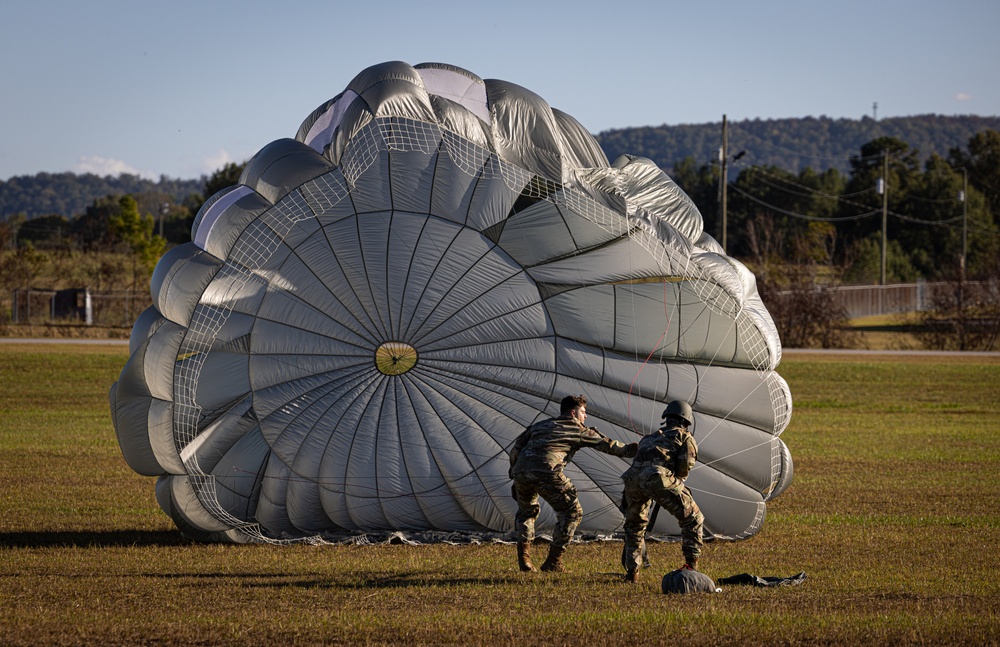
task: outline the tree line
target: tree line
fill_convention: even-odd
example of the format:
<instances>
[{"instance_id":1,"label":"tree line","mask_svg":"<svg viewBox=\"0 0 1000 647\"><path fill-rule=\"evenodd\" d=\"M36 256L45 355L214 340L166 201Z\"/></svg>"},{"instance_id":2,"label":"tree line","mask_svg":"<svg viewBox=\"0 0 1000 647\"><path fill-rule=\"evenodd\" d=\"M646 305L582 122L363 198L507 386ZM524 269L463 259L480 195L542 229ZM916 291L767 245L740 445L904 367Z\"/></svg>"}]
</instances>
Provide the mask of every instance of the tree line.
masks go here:
<instances>
[{"instance_id":1,"label":"tree line","mask_svg":"<svg viewBox=\"0 0 1000 647\"><path fill-rule=\"evenodd\" d=\"M875 120L867 117L859 119L804 118L729 122L730 149L745 152L744 163L778 168L797 173L807 167L820 171L830 168L846 173L850 171L849 159L864 144L879 137L892 137L908 143L923 162L934 154L945 157L952 148L965 146L970 137L987 129L1000 130L1000 117L923 115ZM204 186L212 178L174 179L162 175L157 182L126 173L116 177L66 173L40 173L0 180L0 221L21 215L25 220L56 215L71 219L79 215L97 199L112 195L153 196L150 204L167 202L191 208L205 195ZM717 159L720 143L720 122L693 125L655 126L608 130L595 136L610 159L625 153L649 158L668 171L690 157L696 165Z\"/></svg>"},{"instance_id":2,"label":"tree line","mask_svg":"<svg viewBox=\"0 0 1000 647\"><path fill-rule=\"evenodd\" d=\"M724 227L726 253L746 262L757 276L758 288L782 330L782 339L802 338L801 345L842 346L843 316L838 318L825 289L835 285L910 282L920 279L959 282L954 296L935 306L947 326L959 321L965 340L989 319L995 344L998 315L999 295L994 295L1000 274L1000 130L986 128L942 153L926 153L897 137L879 136L865 142L848 156L846 169L806 166L793 170L775 165L753 163L757 152L731 145L724 183L719 160L687 157L664 169L693 200L705 218L705 230L721 241ZM0 250L10 250L1 258L6 282L39 275L27 270L43 261L34 251L113 252L133 258L128 284L142 284L165 247L190 240L191 223L206 198L237 182L244 164L228 164L181 199L159 190L97 197L71 219L57 213L28 219L22 212L0 218ZM111 267L91 271L111 283ZM978 295L968 281L981 282L987 291Z\"/></svg>"},{"instance_id":3,"label":"tree line","mask_svg":"<svg viewBox=\"0 0 1000 647\"><path fill-rule=\"evenodd\" d=\"M945 152L927 155L900 138L884 136L867 141L848 157L847 169L803 167L798 170L752 162L757 156L755 150L738 149L727 166L726 209L722 212L722 169L717 160L699 161L691 155L664 169L695 202L704 217L706 230L720 240L725 226L727 253L763 268L807 261L838 266L842 282L867 285L881 280L883 219L887 238L885 278L889 282L910 282L920 278L938 280L954 275L964 257L966 278L989 275L1000 251L997 216L1000 211L1000 130L986 129ZM7 214L0 221L0 250L29 244L39 249L71 247L85 251L109 249L121 242L110 223L121 212L120 196L132 195L140 214L154 220L153 232L168 245L189 241L192 221L206 198L237 181L244 165L230 163L196 185L162 178L156 183L125 175L95 185L95 175L79 176L82 185L111 192L95 197L78 213L28 217L25 213ZM54 182L46 191L72 184L69 174L38 174L35 183ZM14 178L1 188L26 185L25 178Z\"/></svg>"},{"instance_id":4,"label":"tree line","mask_svg":"<svg viewBox=\"0 0 1000 647\"><path fill-rule=\"evenodd\" d=\"M735 179L723 184L721 164L699 164L689 157L674 167L672 177L693 198L705 218L706 230L720 240L725 227L727 253L746 261L757 277L757 286L778 327L782 342L792 347L854 347L845 311L837 305L833 288L838 286L907 283L924 279L946 284L930 293L930 307L919 314L919 337L925 348L992 351L1000 339L1000 173L1000 130L987 130L973 135L964 147L951 148L945 157L933 153L922 162L918 151L895 137L880 137L865 143L849 160L849 171L802 169L797 173L776 167L734 163Z\"/></svg>"},{"instance_id":5,"label":"tree line","mask_svg":"<svg viewBox=\"0 0 1000 647\"><path fill-rule=\"evenodd\" d=\"M922 115L874 120L869 117L854 119L819 117L728 121L729 147L733 152L744 151L746 164L778 168L797 173L808 167L820 171L832 168L844 173L851 171L849 159L866 143L881 137L891 137L908 143L923 162L935 154L944 158L952 148L965 146L971 136L987 130L1000 130L1000 117ZM721 122L700 124L668 125L617 129L601 132L595 136L610 160L622 154L631 154L651 159L662 169L668 170L690 157L696 165L717 160L721 142Z\"/></svg>"},{"instance_id":6,"label":"tree line","mask_svg":"<svg viewBox=\"0 0 1000 647\"><path fill-rule=\"evenodd\" d=\"M93 176L78 176L84 180L82 185L93 190L114 189L91 198L78 212L68 216L61 213L51 213L30 217L22 211L0 217L0 250L28 245L40 249L74 248L84 251L100 251L112 248L122 241L110 224L121 212L121 197L130 196L139 212L154 224L150 234L162 238L165 244L172 245L189 241L194 218L206 199L220 190L237 183L244 164L229 163L208 177L195 181L177 181L164 178L155 183L124 174L117 179L105 178L106 182L93 184ZM36 182L58 177L60 185L73 186L72 174L40 174L33 177ZM21 179L20 187L30 185L26 178L13 178L8 184ZM83 196L82 189L74 193Z\"/></svg>"},{"instance_id":7,"label":"tree line","mask_svg":"<svg viewBox=\"0 0 1000 647\"><path fill-rule=\"evenodd\" d=\"M721 241L725 224L727 253L765 267L785 263L817 263L839 267L844 283L869 284L880 282L883 221L886 234L886 282L910 282L918 279L941 280L956 276L964 254L966 279L993 275L1000 246L997 216L1000 212L1000 130L987 130L972 136L964 147L954 147L944 156L933 153L922 164L919 151L895 137L880 137L865 143L849 159L849 171L804 169L795 172L777 167L736 162L727 170L726 209L722 209L721 165L713 162L699 164L692 158L680 161L668 174L689 194L704 215L706 230Z\"/></svg>"},{"instance_id":8,"label":"tree line","mask_svg":"<svg viewBox=\"0 0 1000 647\"><path fill-rule=\"evenodd\" d=\"M202 192L206 177L184 180L161 176L156 182L133 174L123 174L116 176L100 176L93 174L66 173L39 173L34 175L16 176L4 181L0 180L0 221L19 215L28 220L43 216L60 215L70 219L79 215L96 200L111 195L155 195L159 201L183 204Z\"/></svg>"}]
</instances>

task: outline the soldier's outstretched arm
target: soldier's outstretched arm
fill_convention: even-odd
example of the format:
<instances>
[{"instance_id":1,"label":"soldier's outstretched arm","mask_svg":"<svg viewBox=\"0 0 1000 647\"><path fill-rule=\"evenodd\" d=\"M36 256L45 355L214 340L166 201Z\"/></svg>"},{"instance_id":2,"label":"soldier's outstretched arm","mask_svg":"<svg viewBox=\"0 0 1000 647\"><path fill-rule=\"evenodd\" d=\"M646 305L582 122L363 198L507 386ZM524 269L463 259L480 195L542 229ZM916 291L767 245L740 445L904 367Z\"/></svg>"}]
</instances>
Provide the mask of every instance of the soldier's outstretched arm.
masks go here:
<instances>
[{"instance_id":1,"label":"soldier's outstretched arm","mask_svg":"<svg viewBox=\"0 0 1000 647\"><path fill-rule=\"evenodd\" d=\"M585 435L587 441L586 445L603 453L620 457L634 457L637 451L638 443L631 443L627 445L619 441L611 439L604 435L594 427L586 428Z\"/></svg>"}]
</instances>

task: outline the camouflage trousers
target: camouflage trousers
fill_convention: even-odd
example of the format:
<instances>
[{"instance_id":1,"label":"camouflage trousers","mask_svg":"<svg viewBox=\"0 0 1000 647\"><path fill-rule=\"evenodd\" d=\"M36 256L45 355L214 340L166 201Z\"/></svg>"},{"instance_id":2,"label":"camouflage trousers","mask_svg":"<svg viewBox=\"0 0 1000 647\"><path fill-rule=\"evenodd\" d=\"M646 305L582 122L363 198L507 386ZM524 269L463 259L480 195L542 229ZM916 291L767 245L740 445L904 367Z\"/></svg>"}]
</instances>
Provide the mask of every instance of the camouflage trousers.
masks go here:
<instances>
[{"instance_id":1,"label":"camouflage trousers","mask_svg":"<svg viewBox=\"0 0 1000 647\"><path fill-rule=\"evenodd\" d=\"M575 486L562 472L542 472L531 471L515 474L512 493L518 504L518 510L515 517L515 530L519 542L530 543L535 537L535 522L540 512L539 497L545 500L557 514L557 522L553 535L552 548L565 547L571 540L582 519L583 511L579 503Z\"/></svg>"},{"instance_id":2,"label":"camouflage trousers","mask_svg":"<svg viewBox=\"0 0 1000 647\"><path fill-rule=\"evenodd\" d=\"M641 470L630 469L623 474L624 488L621 510L625 517L625 543L622 556L622 564L628 573L637 571L642 563L642 556L650 509L654 501L678 520L682 536L682 552L688 563L699 558L703 544L703 529L704 517L683 481L676 478L667 471L661 471L654 467L648 467Z\"/></svg>"}]
</instances>

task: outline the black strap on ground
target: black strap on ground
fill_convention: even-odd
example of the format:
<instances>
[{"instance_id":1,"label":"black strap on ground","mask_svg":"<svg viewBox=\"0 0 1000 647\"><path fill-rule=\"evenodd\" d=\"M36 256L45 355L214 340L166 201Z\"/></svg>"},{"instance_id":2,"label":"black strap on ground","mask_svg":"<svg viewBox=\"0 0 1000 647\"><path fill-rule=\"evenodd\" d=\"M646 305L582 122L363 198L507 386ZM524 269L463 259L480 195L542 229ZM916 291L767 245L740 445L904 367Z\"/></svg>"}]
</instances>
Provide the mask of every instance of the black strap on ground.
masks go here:
<instances>
[{"instance_id":1,"label":"black strap on ground","mask_svg":"<svg viewBox=\"0 0 1000 647\"><path fill-rule=\"evenodd\" d=\"M745 573L723 578L716 580L717 584L724 585L750 585L758 587L769 587L795 585L801 584L806 578L806 574L802 572L789 577L780 577L770 576L762 577Z\"/></svg>"}]
</instances>

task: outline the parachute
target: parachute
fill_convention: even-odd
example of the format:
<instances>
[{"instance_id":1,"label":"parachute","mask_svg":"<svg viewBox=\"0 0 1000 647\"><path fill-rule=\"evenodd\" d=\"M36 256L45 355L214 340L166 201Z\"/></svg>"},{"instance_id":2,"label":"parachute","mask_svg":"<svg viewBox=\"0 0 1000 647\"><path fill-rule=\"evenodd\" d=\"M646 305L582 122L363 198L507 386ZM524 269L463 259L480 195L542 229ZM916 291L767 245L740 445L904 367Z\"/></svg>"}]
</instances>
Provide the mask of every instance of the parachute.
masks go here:
<instances>
[{"instance_id":1,"label":"parachute","mask_svg":"<svg viewBox=\"0 0 1000 647\"><path fill-rule=\"evenodd\" d=\"M508 450L525 425L558 414L558 402L567 394L586 394L590 423L615 440L632 442L657 427L665 401L684 399L692 405L699 460L687 482L704 514L707 536L736 539L756 534L764 520L767 502L787 487L792 477L791 455L779 436L791 419L791 394L776 370L782 352L775 327L757 293L753 275L704 232L700 213L682 190L648 159L624 155L611 163L583 126L527 89L444 64L388 62L361 71L344 91L309 114L294 137L267 144L247 165L238 184L211 197L193 221L192 242L175 247L160 259L151 281L152 306L139 316L130 335L130 357L109 394L113 424L125 461L139 474L157 477L156 500L184 533L207 541L293 542L378 532L507 533L517 510L510 492ZM567 468L585 512L580 531L607 535L621 529L621 475L628 461L582 450ZM670 515L660 515L651 536L680 536ZM538 530L554 526L554 513L544 504Z\"/></svg>"}]
</instances>

